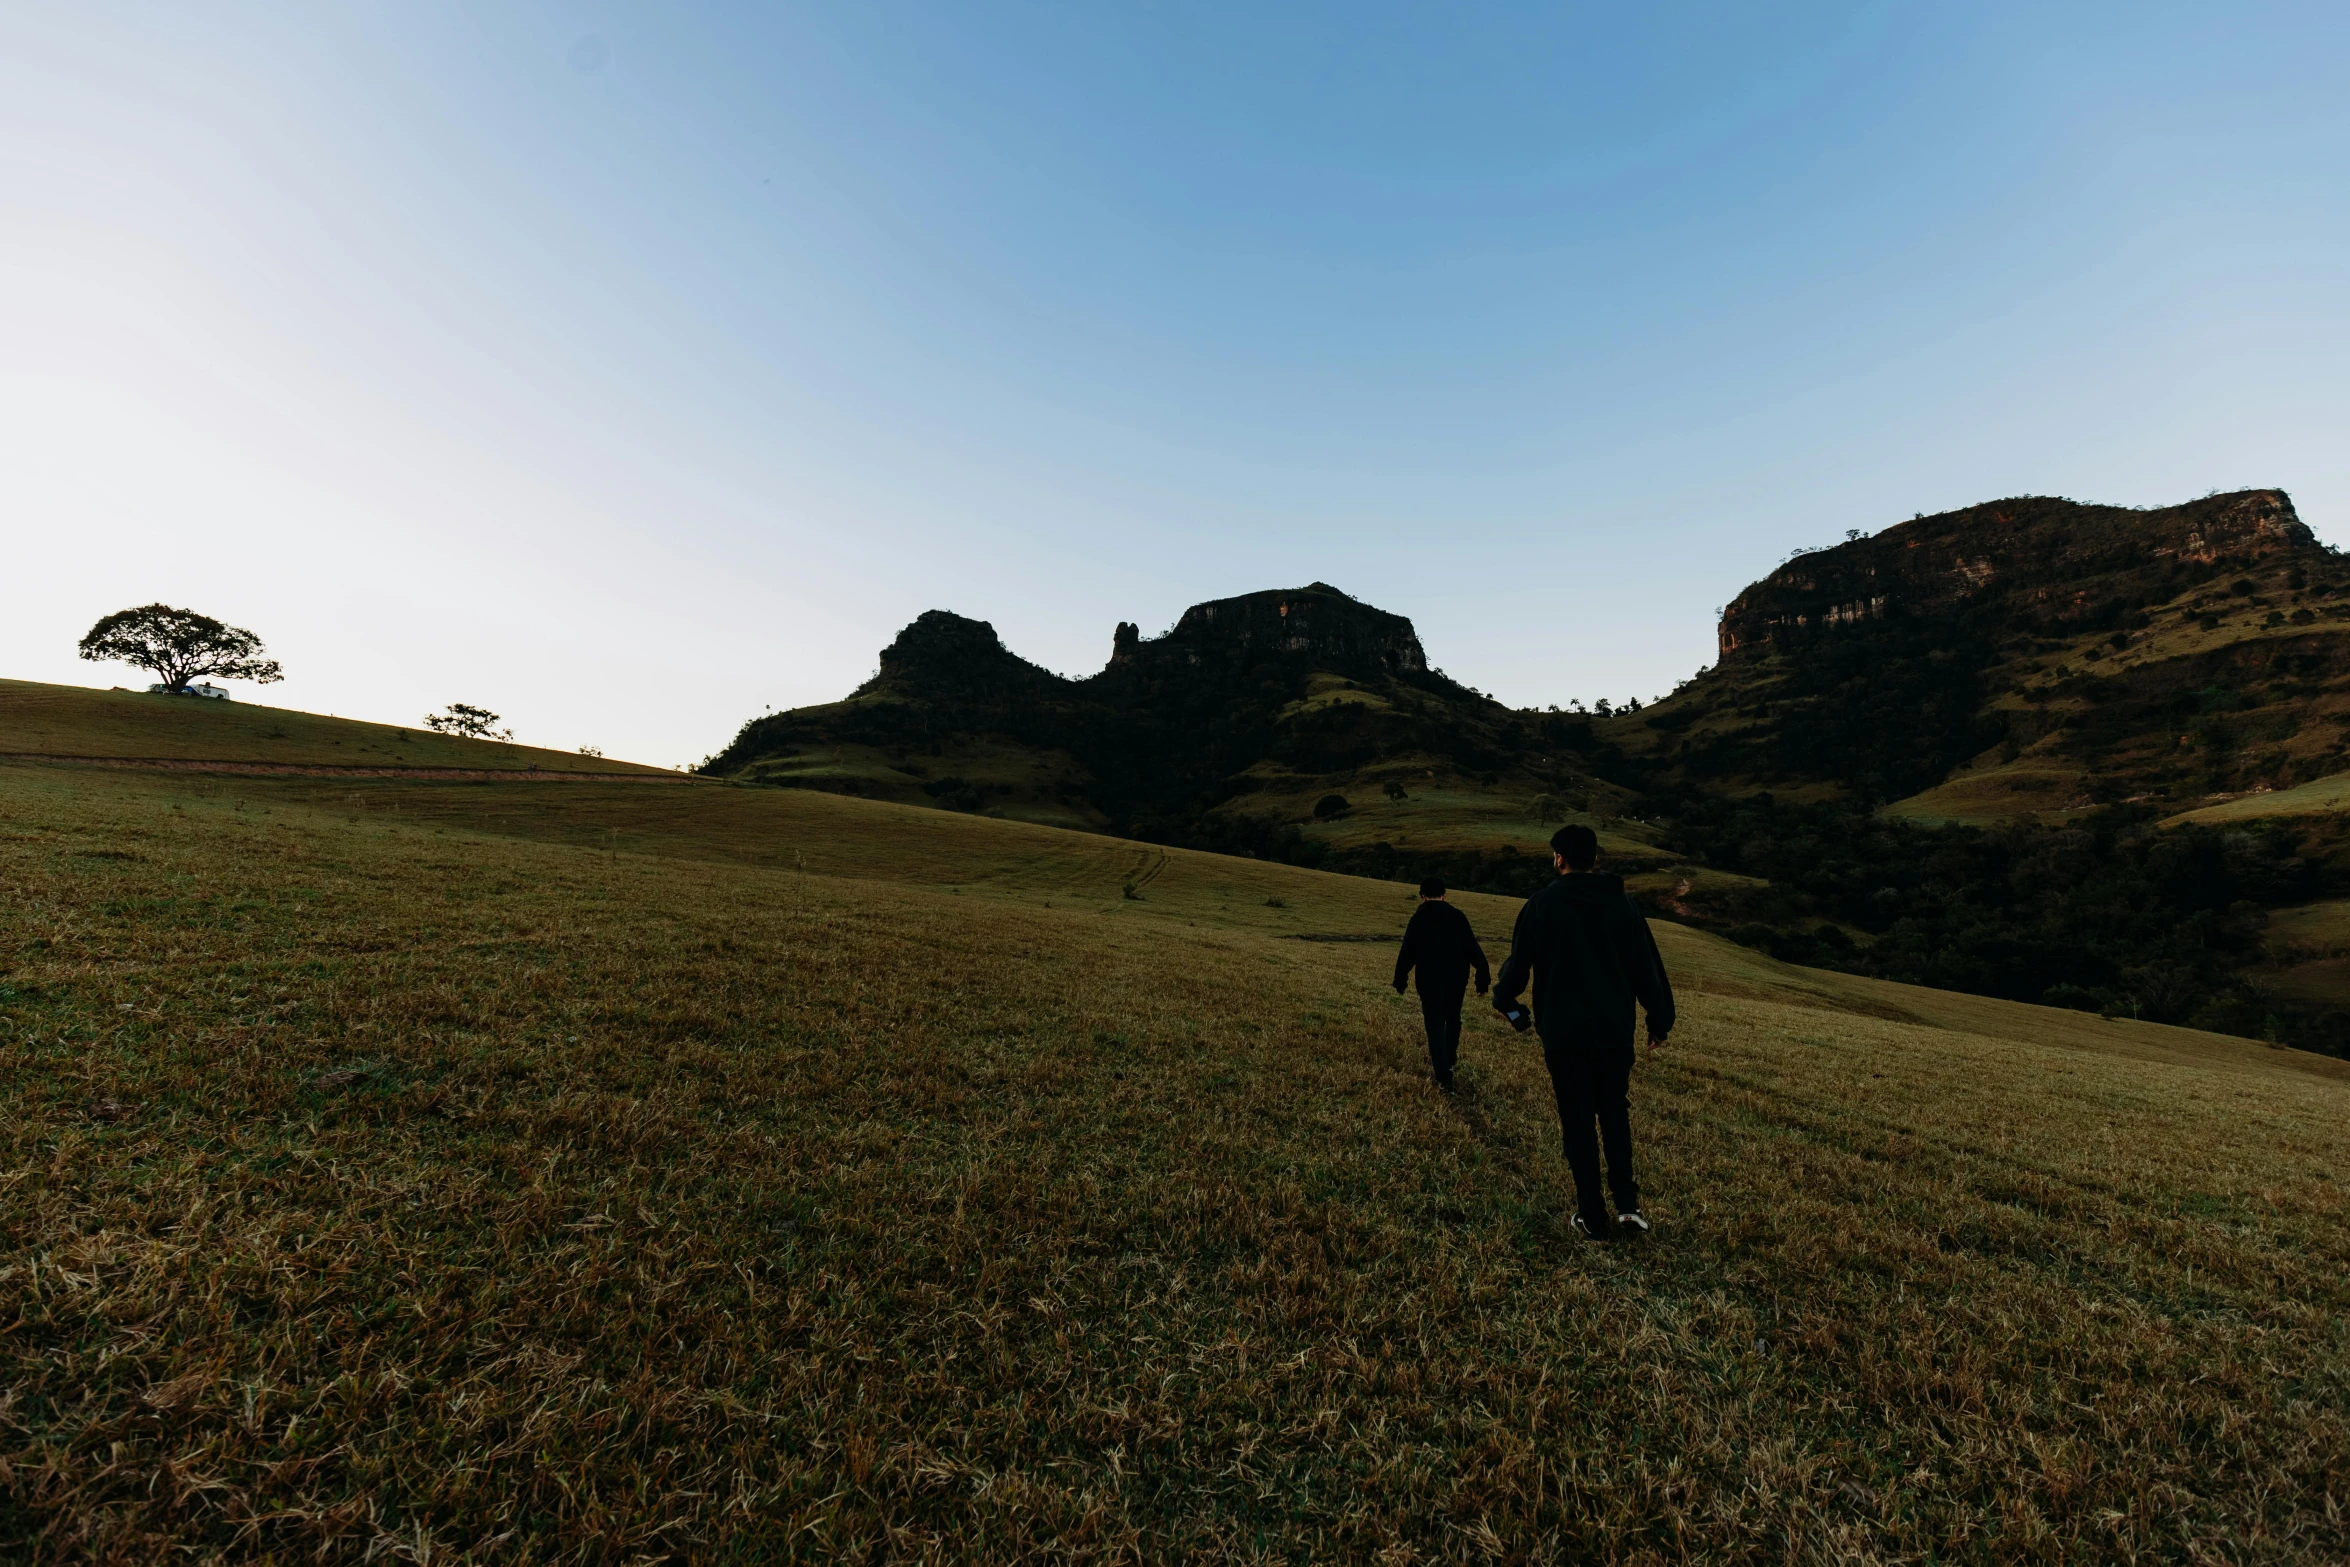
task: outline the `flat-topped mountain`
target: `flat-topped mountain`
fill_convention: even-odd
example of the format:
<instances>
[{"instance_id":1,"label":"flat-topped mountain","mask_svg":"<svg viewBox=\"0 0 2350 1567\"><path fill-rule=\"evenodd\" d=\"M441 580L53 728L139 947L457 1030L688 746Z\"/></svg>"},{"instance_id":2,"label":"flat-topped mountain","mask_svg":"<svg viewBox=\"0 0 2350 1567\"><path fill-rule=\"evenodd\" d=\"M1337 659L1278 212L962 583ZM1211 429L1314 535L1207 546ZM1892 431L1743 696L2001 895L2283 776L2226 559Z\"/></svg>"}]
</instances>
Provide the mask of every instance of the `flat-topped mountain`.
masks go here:
<instances>
[{"instance_id":1,"label":"flat-topped mountain","mask_svg":"<svg viewBox=\"0 0 2350 1567\"><path fill-rule=\"evenodd\" d=\"M1261 662L1266 656L1304 659L1318 669L1364 679L1425 677L1430 670L1411 621L1361 602L1322 582L1301 589L1260 592L1191 606L1165 637L1144 641L1135 625L1122 622L1115 633L1108 675L1127 670L1189 668L1218 664L1230 669Z\"/></svg>"},{"instance_id":2,"label":"flat-topped mountain","mask_svg":"<svg viewBox=\"0 0 2350 1567\"><path fill-rule=\"evenodd\" d=\"M1715 789L1831 790L1927 816L1983 821L2142 796L2182 809L2246 789L2284 786L2343 769L2350 700L2332 688L2350 669L2350 566L2313 538L2282 491L2255 489L2147 512L2028 497L1923 518L1792 559L1738 596L1721 617L1718 665L1646 713L1600 726L1631 763L1618 776L1647 788L1666 781Z\"/></svg>"},{"instance_id":3,"label":"flat-topped mountain","mask_svg":"<svg viewBox=\"0 0 2350 1567\"><path fill-rule=\"evenodd\" d=\"M2283 492L2257 489L2145 512L2029 497L1916 520L1793 559L1741 594L1722 616L1718 665L1648 712L1599 720L1599 770L1642 794L1641 809L1687 866L1673 910L1795 961L2350 1050L2350 943L2328 934L2349 924L2350 847L2338 785L2350 776L2350 564L2311 537Z\"/></svg>"},{"instance_id":4,"label":"flat-topped mountain","mask_svg":"<svg viewBox=\"0 0 2350 1567\"><path fill-rule=\"evenodd\" d=\"M2111 618L2194 581L2209 580L2230 564L2247 569L2269 561L2325 555L2281 491L2261 490L2213 497L2150 512L2034 497L1994 502L1903 523L1835 547L1801 553L1740 594L1722 615L1717 640L1724 660L1752 656L1892 615L1926 618L1960 615L1979 604L1995 601L2016 624L2052 634Z\"/></svg>"}]
</instances>

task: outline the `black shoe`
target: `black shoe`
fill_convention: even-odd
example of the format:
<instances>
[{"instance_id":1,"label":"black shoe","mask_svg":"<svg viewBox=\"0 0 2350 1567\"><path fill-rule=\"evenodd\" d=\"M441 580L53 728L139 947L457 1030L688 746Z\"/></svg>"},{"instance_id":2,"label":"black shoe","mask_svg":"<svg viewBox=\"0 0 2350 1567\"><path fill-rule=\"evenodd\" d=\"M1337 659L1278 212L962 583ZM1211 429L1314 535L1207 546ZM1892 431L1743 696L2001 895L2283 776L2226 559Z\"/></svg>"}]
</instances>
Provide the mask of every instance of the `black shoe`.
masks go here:
<instances>
[{"instance_id":1,"label":"black shoe","mask_svg":"<svg viewBox=\"0 0 2350 1567\"><path fill-rule=\"evenodd\" d=\"M1439 1076L1434 1079L1435 1085L1441 1092L1449 1095L1456 1092L1456 1085L1454 1079L1450 1076Z\"/></svg>"},{"instance_id":2,"label":"black shoe","mask_svg":"<svg viewBox=\"0 0 2350 1567\"><path fill-rule=\"evenodd\" d=\"M1609 1238L1613 1231L1613 1223L1603 1217L1596 1221L1589 1221L1580 1212L1571 1217L1570 1224L1574 1231L1590 1240L1603 1240Z\"/></svg>"},{"instance_id":3,"label":"black shoe","mask_svg":"<svg viewBox=\"0 0 2350 1567\"><path fill-rule=\"evenodd\" d=\"M1643 1235L1651 1232L1652 1227L1639 1208L1637 1207L1618 1213L1616 1221L1620 1228Z\"/></svg>"}]
</instances>

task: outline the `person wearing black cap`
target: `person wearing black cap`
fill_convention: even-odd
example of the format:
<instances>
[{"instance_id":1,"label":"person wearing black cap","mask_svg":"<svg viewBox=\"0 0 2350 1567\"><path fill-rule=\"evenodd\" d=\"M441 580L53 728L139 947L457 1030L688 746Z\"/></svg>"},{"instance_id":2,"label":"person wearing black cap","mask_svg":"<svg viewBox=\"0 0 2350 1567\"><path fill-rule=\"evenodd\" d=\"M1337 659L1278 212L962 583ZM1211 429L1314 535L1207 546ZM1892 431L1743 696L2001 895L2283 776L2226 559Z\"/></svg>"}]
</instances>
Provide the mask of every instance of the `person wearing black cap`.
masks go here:
<instances>
[{"instance_id":1,"label":"person wearing black cap","mask_svg":"<svg viewBox=\"0 0 2350 1567\"><path fill-rule=\"evenodd\" d=\"M1617 1230L1648 1231L1633 1173L1627 1085L1634 1062L1635 1002L1644 1010L1650 1048L1664 1043L1676 1020L1672 992L1648 924L1615 875L1594 871L1598 840L1589 826L1568 825L1553 836L1551 846L1559 878L1527 901L1514 926L1512 949L1493 988L1493 1005L1517 1030L1538 1029L1561 1120L1564 1151L1577 1187L1576 1229L1595 1239ZM1618 1217L1611 1221L1601 1188L1601 1142L1605 1145L1607 1187ZM1533 990L1531 1010L1518 1004L1530 976Z\"/></svg>"},{"instance_id":2,"label":"person wearing black cap","mask_svg":"<svg viewBox=\"0 0 2350 1567\"><path fill-rule=\"evenodd\" d=\"M1427 1033L1430 1062L1436 1086L1447 1092L1453 1091L1463 1000L1473 966L1478 994L1486 994L1490 980L1488 960L1465 914L1446 901L1446 889L1442 879L1431 878L1419 884L1420 903L1408 924L1394 969L1393 986L1400 995L1414 970Z\"/></svg>"}]
</instances>

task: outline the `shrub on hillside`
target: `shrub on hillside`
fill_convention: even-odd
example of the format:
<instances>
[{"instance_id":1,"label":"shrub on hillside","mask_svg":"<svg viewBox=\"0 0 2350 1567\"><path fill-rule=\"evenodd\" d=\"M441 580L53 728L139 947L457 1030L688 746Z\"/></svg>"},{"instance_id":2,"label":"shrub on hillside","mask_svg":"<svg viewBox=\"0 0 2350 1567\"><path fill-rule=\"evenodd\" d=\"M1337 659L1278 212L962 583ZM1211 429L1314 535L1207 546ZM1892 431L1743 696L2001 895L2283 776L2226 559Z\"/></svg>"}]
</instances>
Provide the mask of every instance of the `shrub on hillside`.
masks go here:
<instances>
[{"instance_id":1,"label":"shrub on hillside","mask_svg":"<svg viewBox=\"0 0 2350 1567\"><path fill-rule=\"evenodd\" d=\"M511 740L511 729L500 729L501 715L483 708L462 702L455 702L443 713L429 715L423 720L425 727L436 732L460 737L495 740Z\"/></svg>"}]
</instances>

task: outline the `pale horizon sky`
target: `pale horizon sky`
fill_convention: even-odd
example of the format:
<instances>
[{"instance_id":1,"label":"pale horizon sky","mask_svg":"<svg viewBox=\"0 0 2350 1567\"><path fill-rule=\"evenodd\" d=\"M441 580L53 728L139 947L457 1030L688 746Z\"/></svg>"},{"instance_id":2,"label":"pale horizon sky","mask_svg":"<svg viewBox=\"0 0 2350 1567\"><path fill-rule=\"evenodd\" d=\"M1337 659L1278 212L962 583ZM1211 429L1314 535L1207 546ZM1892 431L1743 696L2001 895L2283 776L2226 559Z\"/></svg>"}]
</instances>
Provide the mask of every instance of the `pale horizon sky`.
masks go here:
<instances>
[{"instance_id":1,"label":"pale horizon sky","mask_svg":"<svg viewBox=\"0 0 2350 1567\"><path fill-rule=\"evenodd\" d=\"M2284 487L2322 540L2350 544L2350 11L2327 5L1113 5L135 4L19 2L0 11L0 510L9 549L0 676L104 686L143 678L72 653L101 614L160 598L260 632L289 678L239 697L402 724L457 699L501 711L524 741L675 765L719 749L746 717L845 695L903 623L932 607L991 621L1016 653L1073 676L1099 669L1120 619L1157 633L1197 600L1321 580L1414 620L1434 663L1514 704L1654 696L1711 659L1714 610L1794 548L2009 494L2152 506L2246 486Z\"/></svg>"}]
</instances>

